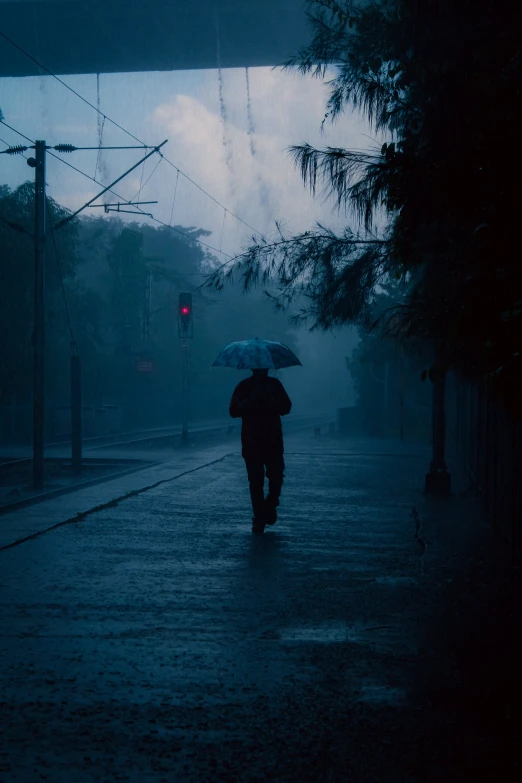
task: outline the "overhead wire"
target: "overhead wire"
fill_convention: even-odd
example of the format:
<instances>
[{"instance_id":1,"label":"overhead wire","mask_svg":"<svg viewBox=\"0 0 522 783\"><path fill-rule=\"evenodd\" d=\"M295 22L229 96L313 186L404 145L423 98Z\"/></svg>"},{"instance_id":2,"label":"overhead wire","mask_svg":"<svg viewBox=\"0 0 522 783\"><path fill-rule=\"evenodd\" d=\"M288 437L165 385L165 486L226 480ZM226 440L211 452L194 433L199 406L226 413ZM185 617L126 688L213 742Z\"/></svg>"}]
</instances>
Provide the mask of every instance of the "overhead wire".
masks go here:
<instances>
[{"instance_id":1,"label":"overhead wire","mask_svg":"<svg viewBox=\"0 0 522 783\"><path fill-rule=\"evenodd\" d=\"M160 157L154 168L151 173L143 184L143 179L145 167L145 163L143 164L142 177L139 189L134 197L130 201L132 202L139 198L143 189L144 189L155 173L159 166L163 162L163 157Z\"/></svg>"},{"instance_id":2,"label":"overhead wire","mask_svg":"<svg viewBox=\"0 0 522 783\"><path fill-rule=\"evenodd\" d=\"M14 128L3 120L0 119L0 123L2 124L25 139L31 142L31 144L35 144L34 140L31 139L27 136ZM1 36L1 31L0 34Z\"/></svg>"},{"instance_id":3,"label":"overhead wire","mask_svg":"<svg viewBox=\"0 0 522 783\"><path fill-rule=\"evenodd\" d=\"M9 150L12 146L4 139L0 137L0 142L4 143ZM27 154L26 156L23 150L16 154L18 154L27 159Z\"/></svg>"},{"instance_id":4,"label":"overhead wire","mask_svg":"<svg viewBox=\"0 0 522 783\"><path fill-rule=\"evenodd\" d=\"M42 69L49 75L55 79L101 116L130 137L144 146L144 142L114 120L85 98L73 88L47 68L18 44L0 30L0 36L2 37ZM222 208L227 210L230 215L255 233L259 234L263 233L252 226L235 213L230 210L183 171L163 154L165 161L185 177L188 181L202 192L215 203Z\"/></svg>"},{"instance_id":5,"label":"overhead wire","mask_svg":"<svg viewBox=\"0 0 522 783\"><path fill-rule=\"evenodd\" d=\"M136 208L142 213L144 217L149 217L155 222L170 229L190 241L195 242L208 249L218 253L230 259L232 256L211 245L176 228L147 213L138 206ZM90 175L49 150L47 150L47 154L54 158L83 176L100 186L105 187L104 183L100 182ZM107 190L127 204L128 200L112 189ZM11 130L28 140L33 141L13 127L9 126Z\"/></svg>"},{"instance_id":6,"label":"overhead wire","mask_svg":"<svg viewBox=\"0 0 522 783\"><path fill-rule=\"evenodd\" d=\"M140 183L140 186L138 192L134 198L130 200L135 200L141 193L141 192L143 185L144 174L145 174L146 163L144 160L142 168Z\"/></svg>"},{"instance_id":7,"label":"overhead wire","mask_svg":"<svg viewBox=\"0 0 522 783\"><path fill-rule=\"evenodd\" d=\"M88 105L103 116L103 112L95 106L69 85L57 76L18 44L6 35L4 32L0 31L0 36L4 38L9 43L33 62L40 68L55 79L79 98ZM109 117L106 117L110 122L142 145L144 143L131 133Z\"/></svg>"},{"instance_id":8,"label":"overhead wire","mask_svg":"<svg viewBox=\"0 0 522 783\"><path fill-rule=\"evenodd\" d=\"M174 192L172 205L170 218L169 225L172 225L172 221L173 217L175 204L176 200L177 191L179 178L179 170L178 170L176 178Z\"/></svg>"}]
</instances>

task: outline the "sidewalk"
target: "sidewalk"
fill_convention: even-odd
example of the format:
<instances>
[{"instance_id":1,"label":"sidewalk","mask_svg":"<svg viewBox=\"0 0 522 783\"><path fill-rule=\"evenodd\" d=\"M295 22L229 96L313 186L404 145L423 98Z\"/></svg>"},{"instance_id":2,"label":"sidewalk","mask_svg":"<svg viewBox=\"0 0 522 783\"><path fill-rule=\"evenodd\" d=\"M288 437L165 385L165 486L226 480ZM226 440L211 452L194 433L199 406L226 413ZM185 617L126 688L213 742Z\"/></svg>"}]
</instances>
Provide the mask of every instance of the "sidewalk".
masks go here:
<instances>
[{"instance_id":1,"label":"sidewalk","mask_svg":"<svg viewBox=\"0 0 522 783\"><path fill-rule=\"evenodd\" d=\"M510 599L513 581L502 546L485 523L480 504L470 496L433 503L421 493L430 455L425 447L372 440L351 441L295 435L287 437L286 476L279 522L262 537L252 537L245 470L237 448L218 447L193 455L190 465L167 464L126 477L125 487L99 486L73 504L85 516L0 552L0 706L4 728L0 740L0 781L70 783L129 781L136 783L231 781L394 783L518 779L513 752L520 700L511 667L518 654L512 639L517 610ZM72 507L43 504L0 519L4 545L22 532L67 521ZM454 474L455 490L466 489L465 479ZM123 488L132 494L118 502L111 502ZM40 522L21 521L38 510ZM48 503L73 503L71 495ZM109 504L91 514L88 508Z\"/></svg>"}]
</instances>

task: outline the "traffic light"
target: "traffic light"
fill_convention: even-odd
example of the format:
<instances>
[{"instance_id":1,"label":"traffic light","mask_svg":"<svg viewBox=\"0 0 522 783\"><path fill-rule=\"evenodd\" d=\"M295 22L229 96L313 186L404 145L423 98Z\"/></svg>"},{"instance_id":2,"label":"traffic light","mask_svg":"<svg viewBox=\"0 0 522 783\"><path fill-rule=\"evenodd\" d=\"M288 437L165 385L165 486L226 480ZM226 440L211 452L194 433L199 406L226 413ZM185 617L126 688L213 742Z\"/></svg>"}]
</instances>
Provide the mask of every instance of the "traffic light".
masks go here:
<instances>
[{"instance_id":1,"label":"traffic light","mask_svg":"<svg viewBox=\"0 0 522 783\"><path fill-rule=\"evenodd\" d=\"M191 337L193 332L192 307L192 295L188 293L179 294L178 314L179 334L182 337Z\"/></svg>"}]
</instances>

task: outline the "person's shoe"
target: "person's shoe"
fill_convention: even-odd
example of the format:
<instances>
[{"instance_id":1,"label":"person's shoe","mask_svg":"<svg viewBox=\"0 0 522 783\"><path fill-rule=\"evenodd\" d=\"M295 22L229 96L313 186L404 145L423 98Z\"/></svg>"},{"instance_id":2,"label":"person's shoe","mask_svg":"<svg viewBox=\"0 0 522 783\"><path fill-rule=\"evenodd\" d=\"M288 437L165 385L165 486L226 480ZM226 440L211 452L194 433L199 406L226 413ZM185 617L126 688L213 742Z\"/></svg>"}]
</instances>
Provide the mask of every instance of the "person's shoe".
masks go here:
<instances>
[{"instance_id":1,"label":"person's shoe","mask_svg":"<svg viewBox=\"0 0 522 783\"><path fill-rule=\"evenodd\" d=\"M277 520L277 513L276 509L270 509L272 510L267 510L265 513L265 520L266 524L271 525L275 524Z\"/></svg>"},{"instance_id":2,"label":"person's shoe","mask_svg":"<svg viewBox=\"0 0 522 783\"><path fill-rule=\"evenodd\" d=\"M252 518L252 533L255 534L264 534L265 522L264 520L260 520L256 518Z\"/></svg>"}]
</instances>

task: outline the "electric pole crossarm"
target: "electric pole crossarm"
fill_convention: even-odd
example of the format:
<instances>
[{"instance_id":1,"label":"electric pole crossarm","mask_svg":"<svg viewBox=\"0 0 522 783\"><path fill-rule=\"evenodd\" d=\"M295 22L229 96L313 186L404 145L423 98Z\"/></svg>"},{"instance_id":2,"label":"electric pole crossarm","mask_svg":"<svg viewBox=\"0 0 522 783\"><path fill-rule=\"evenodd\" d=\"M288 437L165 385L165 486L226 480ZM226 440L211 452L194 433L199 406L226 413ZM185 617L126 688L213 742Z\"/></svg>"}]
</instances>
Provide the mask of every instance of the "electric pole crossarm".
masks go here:
<instances>
[{"instance_id":1,"label":"electric pole crossarm","mask_svg":"<svg viewBox=\"0 0 522 783\"><path fill-rule=\"evenodd\" d=\"M108 191L149 158L156 153L166 144L168 140L166 140L154 148L146 155L119 177L106 187L98 194L73 213L55 224L52 228L52 230L56 230L62 227L72 220L85 209L91 206L94 202Z\"/></svg>"},{"instance_id":2,"label":"electric pole crossarm","mask_svg":"<svg viewBox=\"0 0 522 783\"><path fill-rule=\"evenodd\" d=\"M137 202L134 201L130 202L119 202L103 204L92 204L90 208L104 208L111 207L132 206L138 206L150 204L157 204L159 201L141 201Z\"/></svg>"}]
</instances>

